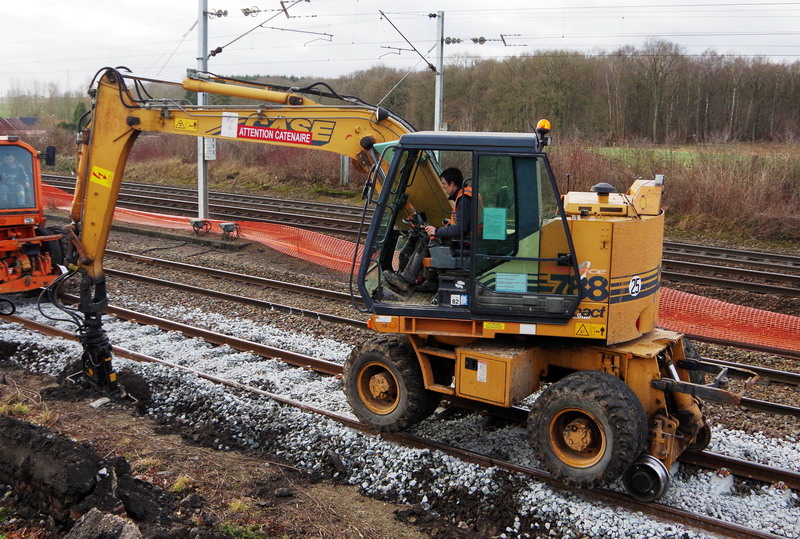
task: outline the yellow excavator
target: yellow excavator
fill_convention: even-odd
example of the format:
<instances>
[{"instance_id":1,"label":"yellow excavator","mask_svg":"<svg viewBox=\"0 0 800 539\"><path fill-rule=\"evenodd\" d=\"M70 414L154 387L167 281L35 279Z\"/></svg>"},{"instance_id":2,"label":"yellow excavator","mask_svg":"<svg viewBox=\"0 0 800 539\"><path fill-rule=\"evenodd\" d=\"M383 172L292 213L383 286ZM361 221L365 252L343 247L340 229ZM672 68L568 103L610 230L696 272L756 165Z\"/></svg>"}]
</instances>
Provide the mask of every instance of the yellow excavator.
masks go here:
<instances>
[{"instance_id":1,"label":"yellow excavator","mask_svg":"<svg viewBox=\"0 0 800 539\"><path fill-rule=\"evenodd\" d=\"M680 334L657 328L664 217L660 204L664 177L637 181L623 194L607 184L597 184L591 191L560 194L545 148L550 143L549 122L541 122L534 133L415 132L402 118L321 85L292 89L192 72L180 83L137 76L123 69L104 68L89 89L93 101L89 118L79 137L77 185L71 212L69 268L82 276L79 333L84 348L83 367L86 377L111 393L118 389L108 341L102 326L102 312L107 303L102 259L128 155L141 132L167 133L324 150L347 156L369 173L364 190L365 210L351 277L352 290L364 303L375 338L355 348L344 366L343 389L358 420L381 431L403 430L431 416L443 398L469 400L487 407L529 406L528 426L532 451L544 468L568 485L587 488L610 484L621 477L628 493L641 500L655 500L668 489L669 470L683 451L701 451L710 442L710 430L702 411L702 400L736 404L741 396L724 388L729 377L743 378L745 388L756 381L754 373L703 363ZM458 167L471 200L468 226L448 241L431 240L425 228L452 219L453 205L440 178L444 168ZM151 97L153 82L238 99L248 104L208 106ZM392 287L389 275L401 269L409 247L421 244L426 278L436 286Z\"/></svg>"}]
</instances>

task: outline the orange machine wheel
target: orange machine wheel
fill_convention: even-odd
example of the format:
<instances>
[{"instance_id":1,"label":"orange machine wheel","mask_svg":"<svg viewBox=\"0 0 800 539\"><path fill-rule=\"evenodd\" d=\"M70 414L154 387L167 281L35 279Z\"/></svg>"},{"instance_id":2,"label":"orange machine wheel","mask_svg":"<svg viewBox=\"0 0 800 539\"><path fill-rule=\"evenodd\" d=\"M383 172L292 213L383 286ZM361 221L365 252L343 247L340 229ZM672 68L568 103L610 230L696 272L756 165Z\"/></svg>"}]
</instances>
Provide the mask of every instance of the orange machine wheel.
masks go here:
<instances>
[{"instance_id":1,"label":"orange machine wheel","mask_svg":"<svg viewBox=\"0 0 800 539\"><path fill-rule=\"evenodd\" d=\"M343 371L343 389L353 411L361 422L383 432L394 432L406 428L423 420L433 413L441 399L442 395L425 389L420 366L406 336L381 335L355 348L345 363Z\"/></svg>"},{"instance_id":2,"label":"orange machine wheel","mask_svg":"<svg viewBox=\"0 0 800 539\"><path fill-rule=\"evenodd\" d=\"M534 455L546 470L567 484L583 488L590 488L609 484L618 478L642 453L647 439L648 425L644 409L636 394L620 379L608 373L597 371L579 371L565 377L545 389L532 406L528 422L529 435Z\"/></svg>"}]
</instances>

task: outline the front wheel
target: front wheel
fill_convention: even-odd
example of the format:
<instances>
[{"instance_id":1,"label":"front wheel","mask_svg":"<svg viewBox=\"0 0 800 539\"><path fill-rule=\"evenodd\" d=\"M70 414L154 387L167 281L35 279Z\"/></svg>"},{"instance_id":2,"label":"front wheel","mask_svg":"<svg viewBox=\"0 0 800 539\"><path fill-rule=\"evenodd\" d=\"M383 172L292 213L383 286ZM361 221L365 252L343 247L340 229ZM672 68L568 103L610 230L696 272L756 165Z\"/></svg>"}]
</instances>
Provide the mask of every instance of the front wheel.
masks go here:
<instances>
[{"instance_id":1,"label":"front wheel","mask_svg":"<svg viewBox=\"0 0 800 539\"><path fill-rule=\"evenodd\" d=\"M620 379L610 374L598 371L581 371L569 375L547 388L533 404L528 422L529 435L534 454L545 469L568 485L583 488L591 488L612 483L629 467L642 452L647 438L647 419L642 405L635 393Z\"/></svg>"},{"instance_id":2,"label":"front wheel","mask_svg":"<svg viewBox=\"0 0 800 539\"><path fill-rule=\"evenodd\" d=\"M425 389L420 366L406 338L393 336L389 337L383 336L372 340L354 349L344 365L343 376L344 392L355 414L362 423L383 432L395 432L416 424L432 414L441 400L441 394Z\"/></svg>"}]
</instances>

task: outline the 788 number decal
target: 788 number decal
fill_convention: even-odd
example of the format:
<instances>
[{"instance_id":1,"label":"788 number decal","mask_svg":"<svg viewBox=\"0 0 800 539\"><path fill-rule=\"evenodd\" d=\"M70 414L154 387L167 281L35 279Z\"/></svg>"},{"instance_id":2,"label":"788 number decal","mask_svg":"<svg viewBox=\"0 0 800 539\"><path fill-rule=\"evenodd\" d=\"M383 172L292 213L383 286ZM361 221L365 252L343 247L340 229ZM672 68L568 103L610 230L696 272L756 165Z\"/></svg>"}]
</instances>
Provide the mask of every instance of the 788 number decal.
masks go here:
<instances>
[{"instance_id":1,"label":"788 number decal","mask_svg":"<svg viewBox=\"0 0 800 539\"><path fill-rule=\"evenodd\" d=\"M609 283L607 279L600 275L594 275L588 278L581 279L585 298L595 302L601 302L607 300L609 296ZM563 295L573 295L576 293L575 278L574 276L563 274L549 274L548 281L554 285L552 293Z\"/></svg>"}]
</instances>

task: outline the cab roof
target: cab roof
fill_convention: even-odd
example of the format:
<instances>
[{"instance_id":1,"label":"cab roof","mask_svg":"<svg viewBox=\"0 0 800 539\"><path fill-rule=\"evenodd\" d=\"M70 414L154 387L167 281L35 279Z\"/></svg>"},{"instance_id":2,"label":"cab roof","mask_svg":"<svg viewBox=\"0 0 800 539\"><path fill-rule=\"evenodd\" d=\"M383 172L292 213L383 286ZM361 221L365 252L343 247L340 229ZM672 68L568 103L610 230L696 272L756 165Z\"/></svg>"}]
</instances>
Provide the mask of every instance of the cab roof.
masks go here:
<instances>
[{"instance_id":1,"label":"cab roof","mask_svg":"<svg viewBox=\"0 0 800 539\"><path fill-rule=\"evenodd\" d=\"M534 133L498 133L476 132L447 132L421 131L402 135L399 141L399 147L404 148L437 149L450 150L497 150L506 149L510 150L537 153L537 139Z\"/></svg>"}]
</instances>

